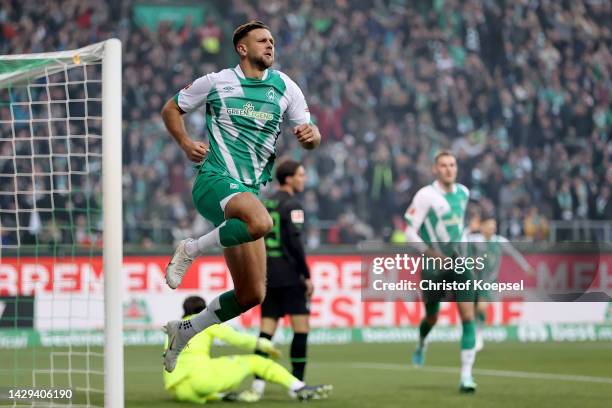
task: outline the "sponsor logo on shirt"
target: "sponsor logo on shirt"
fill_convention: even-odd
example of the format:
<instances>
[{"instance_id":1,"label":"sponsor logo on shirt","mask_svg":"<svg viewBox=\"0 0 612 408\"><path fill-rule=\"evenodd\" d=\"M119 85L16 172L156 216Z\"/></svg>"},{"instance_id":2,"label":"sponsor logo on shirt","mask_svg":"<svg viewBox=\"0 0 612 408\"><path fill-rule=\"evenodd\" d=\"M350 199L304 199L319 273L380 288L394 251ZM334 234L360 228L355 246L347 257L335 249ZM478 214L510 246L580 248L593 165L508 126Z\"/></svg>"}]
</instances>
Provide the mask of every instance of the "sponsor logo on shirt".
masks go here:
<instances>
[{"instance_id":1,"label":"sponsor logo on shirt","mask_svg":"<svg viewBox=\"0 0 612 408\"><path fill-rule=\"evenodd\" d=\"M260 111L256 111L254 106L251 102L247 102L242 109L238 108L226 108L228 114L234 116L239 116L268 121L273 119L273 114L266 112Z\"/></svg>"},{"instance_id":2,"label":"sponsor logo on shirt","mask_svg":"<svg viewBox=\"0 0 612 408\"><path fill-rule=\"evenodd\" d=\"M221 89L225 92L230 92L234 90L235 89L231 86L225 86L225 87Z\"/></svg>"},{"instance_id":3,"label":"sponsor logo on shirt","mask_svg":"<svg viewBox=\"0 0 612 408\"><path fill-rule=\"evenodd\" d=\"M290 215L292 223L297 224L303 224L304 222L304 214L303 210L299 209L295 209L290 212Z\"/></svg>"}]
</instances>

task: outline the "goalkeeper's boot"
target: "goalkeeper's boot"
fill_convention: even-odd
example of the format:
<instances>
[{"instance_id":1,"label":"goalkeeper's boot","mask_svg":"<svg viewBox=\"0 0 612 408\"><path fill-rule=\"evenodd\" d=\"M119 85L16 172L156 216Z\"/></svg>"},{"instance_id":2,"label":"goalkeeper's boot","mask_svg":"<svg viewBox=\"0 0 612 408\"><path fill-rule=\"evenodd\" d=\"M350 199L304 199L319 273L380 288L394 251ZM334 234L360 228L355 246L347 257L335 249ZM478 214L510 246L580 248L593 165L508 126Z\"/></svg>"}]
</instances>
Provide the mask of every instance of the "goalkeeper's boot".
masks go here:
<instances>
[{"instance_id":1,"label":"goalkeeper's boot","mask_svg":"<svg viewBox=\"0 0 612 408\"><path fill-rule=\"evenodd\" d=\"M296 391L296 395L298 400L303 401L307 400L326 399L328 398L333 390L333 386L328 384L326 385L322 385L310 386L306 385Z\"/></svg>"},{"instance_id":2,"label":"goalkeeper's boot","mask_svg":"<svg viewBox=\"0 0 612 408\"><path fill-rule=\"evenodd\" d=\"M167 335L167 347L164 353L164 366L167 372L172 372L176 365L177 359L180 353L185 347L192 336L190 336L188 330L181 330L181 325L191 325L191 321L169 321L163 328L163 330Z\"/></svg>"},{"instance_id":3,"label":"goalkeeper's boot","mask_svg":"<svg viewBox=\"0 0 612 408\"><path fill-rule=\"evenodd\" d=\"M412 362L413 366L417 367L421 367L424 365L425 361L425 356L426 346L417 346L417 347L412 356Z\"/></svg>"},{"instance_id":4,"label":"goalkeeper's boot","mask_svg":"<svg viewBox=\"0 0 612 408\"><path fill-rule=\"evenodd\" d=\"M459 387L459 391L462 393L475 393L476 391L477 385L474 381L472 376L466 376L461 378L460 386Z\"/></svg>"},{"instance_id":5,"label":"goalkeeper's boot","mask_svg":"<svg viewBox=\"0 0 612 408\"><path fill-rule=\"evenodd\" d=\"M180 285L186 272L194 259L187 255L185 247L188 242L193 240L190 238L181 241L178 245L172 258L166 268L165 279L167 284L170 288L175 289Z\"/></svg>"}]
</instances>

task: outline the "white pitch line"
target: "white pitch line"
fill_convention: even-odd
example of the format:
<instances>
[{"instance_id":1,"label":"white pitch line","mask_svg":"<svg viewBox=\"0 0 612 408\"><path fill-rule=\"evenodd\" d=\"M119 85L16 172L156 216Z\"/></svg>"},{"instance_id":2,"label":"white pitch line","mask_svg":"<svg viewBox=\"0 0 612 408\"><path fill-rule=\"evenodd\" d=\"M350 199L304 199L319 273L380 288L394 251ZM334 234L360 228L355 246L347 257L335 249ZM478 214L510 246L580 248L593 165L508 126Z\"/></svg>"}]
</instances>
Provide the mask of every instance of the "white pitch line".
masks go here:
<instances>
[{"instance_id":1,"label":"white pitch line","mask_svg":"<svg viewBox=\"0 0 612 408\"><path fill-rule=\"evenodd\" d=\"M478 375L502 377L525 379L533 379L548 380L567 381L597 383L612 384L612 378L608 377L557 374L519 371L513 371L486 369L474 369L473 372ZM393 370L408 371L420 371L456 374L460 372L459 368L439 366L428 366L417 368L408 365L385 363L352 362L345 365L356 368L365 369Z\"/></svg>"},{"instance_id":2,"label":"white pitch line","mask_svg":"<svg viewBox=\"0 0 612 408\"><path fill-rule=\"evenodd\" d=\"M562 374L519 371L500 370L488 369L476 369L472 370L476 375L511 378L524 379L533 379L559 381L566 381L594 383L612 384L612 377L604 377ZM458 367L438 366L428 366L417 368L409 364L382 363L362 362L311 362L308 366L338 366L359 369L389 370L398 371L419 371L452 374L458 374L460 371ZM126 367L125 371L128 373L136 373L149 372L161 369L161 365L153 367Z\"/></svg>"}]
</instances>

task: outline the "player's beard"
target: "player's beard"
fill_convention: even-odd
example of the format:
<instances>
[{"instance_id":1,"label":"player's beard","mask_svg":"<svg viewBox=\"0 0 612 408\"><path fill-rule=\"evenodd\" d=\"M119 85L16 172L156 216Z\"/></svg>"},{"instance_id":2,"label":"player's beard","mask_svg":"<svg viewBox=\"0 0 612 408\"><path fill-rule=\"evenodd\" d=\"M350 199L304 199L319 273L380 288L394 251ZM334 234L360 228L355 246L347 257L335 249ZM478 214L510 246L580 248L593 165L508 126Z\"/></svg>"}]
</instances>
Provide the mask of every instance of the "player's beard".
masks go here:
<instances>
[{"instance_id":1,"label":"player's beard","mask_svg":"<svg viewBox=\"0 0 612 408\"><path fill-rule=\"evenodd\" d=\"M263 56L259 57L260 56L253 56L249 58L252 65L258 69L262 71L263 71L273 65L273 59L269 62L266 61Z\"/></svg>"}]
</instances>

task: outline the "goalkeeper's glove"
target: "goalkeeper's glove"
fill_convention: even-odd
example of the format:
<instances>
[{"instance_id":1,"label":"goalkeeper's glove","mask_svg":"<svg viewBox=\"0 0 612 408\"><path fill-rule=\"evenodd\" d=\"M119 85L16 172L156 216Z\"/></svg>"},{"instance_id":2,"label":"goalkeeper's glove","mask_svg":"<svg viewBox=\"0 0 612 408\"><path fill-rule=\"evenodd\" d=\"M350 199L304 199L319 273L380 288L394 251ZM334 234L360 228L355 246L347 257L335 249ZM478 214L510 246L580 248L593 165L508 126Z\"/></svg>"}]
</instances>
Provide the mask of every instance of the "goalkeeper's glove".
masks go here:
<instances>
[{"instance_id":1,"label":"goalkeeper's glove","mask_svg":"<svg viewBox=\"0 0 612 408\"><path fill-rule=\"evenodd\" d=\"M279 359L282 355L281 351L277 349L271 341L265 338L258 337L255 349L258 351L265 353L270 357L274 359Z\"/></svg>"}]
</instances>

